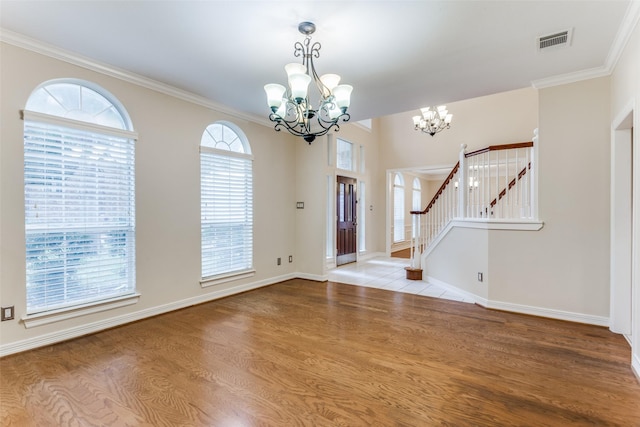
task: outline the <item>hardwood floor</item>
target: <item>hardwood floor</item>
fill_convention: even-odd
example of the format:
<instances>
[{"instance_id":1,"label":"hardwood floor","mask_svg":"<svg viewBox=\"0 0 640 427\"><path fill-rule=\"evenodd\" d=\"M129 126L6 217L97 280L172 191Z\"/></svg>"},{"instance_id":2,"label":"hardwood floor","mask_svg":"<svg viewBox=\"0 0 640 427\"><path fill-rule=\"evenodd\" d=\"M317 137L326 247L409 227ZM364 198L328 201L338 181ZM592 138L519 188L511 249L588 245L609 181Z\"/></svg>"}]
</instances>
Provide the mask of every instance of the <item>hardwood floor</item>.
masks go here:
<instances>
[{"instance_id":1,"label":"hardwood floor","mask_svg":"<svg viewBox=\"0 0 640 427\"><path fill-rule=\"evenodd\" d=\"M411 257L411 248L406 248L408 249L399 250L391 253L391 257L396 258L403 258L410 259Z\"/></svg>"},{"instance_id":2,"label":"hardwood floor","mask_svg":"<svg viewBox=\"0 0 640 427\"><path fill-rule=\"evenodd\" d=\"M193 307L52 346L0 359L0 426L170 426L183 425L208 426L570 426L575 425L640 426L640 385L630 369L630 348L623 338L604 328L487 310L475 305L350 285L293 280Z\"/></svg>"}]
</instances>

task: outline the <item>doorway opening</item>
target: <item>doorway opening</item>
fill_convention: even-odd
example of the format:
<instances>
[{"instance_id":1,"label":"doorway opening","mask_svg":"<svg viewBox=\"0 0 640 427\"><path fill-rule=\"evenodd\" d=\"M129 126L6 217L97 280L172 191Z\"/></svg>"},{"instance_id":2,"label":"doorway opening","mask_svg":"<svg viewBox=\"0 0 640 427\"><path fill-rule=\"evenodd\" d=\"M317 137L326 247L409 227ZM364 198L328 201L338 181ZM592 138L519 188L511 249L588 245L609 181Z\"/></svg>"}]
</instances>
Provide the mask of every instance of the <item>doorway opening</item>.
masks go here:
<instances>
[{"instance_id":1,"label":"doorway opening","mask_svg":"<svg viewBox=\"0 0 640 427\"><path fill-rule=\"evenodd\" d=\"M336 230L336 245L337 249L336 258L336 266L354 262L357 260L357 197L356 193L357 183L357 179L341 176L337 176L336 199L336 215L337 219Z\"/></svg>"},{"instance_id":2,"label":"doorway opening","mask_svg":"<svg viewBox=\"0 0 640 427\"><path fill-rule=\"evenodd\" d=\"M610 330L624 335L631 344L632 338L632 325L633 312L632 307L633 293L639 291L633 289L634 278L633 263L634 243L633 239L634 197L633 180L638 171L634 171L633 116L633 108L628 108L612 125L611 160L611 206L610 283Z\"/></svg>"}]
</instances>

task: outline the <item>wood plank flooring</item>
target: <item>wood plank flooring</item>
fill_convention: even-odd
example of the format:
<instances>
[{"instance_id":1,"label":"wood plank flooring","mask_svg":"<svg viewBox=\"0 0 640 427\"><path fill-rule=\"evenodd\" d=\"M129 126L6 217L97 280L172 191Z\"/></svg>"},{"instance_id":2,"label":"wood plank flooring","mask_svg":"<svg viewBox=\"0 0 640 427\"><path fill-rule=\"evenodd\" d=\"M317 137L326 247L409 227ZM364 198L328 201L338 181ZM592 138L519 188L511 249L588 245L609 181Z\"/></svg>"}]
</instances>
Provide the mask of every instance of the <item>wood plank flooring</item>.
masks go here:
<instances>
[{"instance_id":1,"label":"wood plank flooring","mask_svg":"<svg viewBox=\"0 0 640 427\"><path fill-rule=\"evenodd\" d=\"M411 248L406 248L408 249L404 249L396 251L391 253L391 257L396 258L403 258L410 259L411 257Z\"/></svg>"},{"instance_id":2,"label":"wood plank flooring","mask_svg":"<svg viewBox=\"0 0 640 427\"><path fill-rule=\"evenodd\" d=\"M0 359L0 426L518 426L640 426L640 385L630 369L630 348L623 338L604 328L487 310L475 305L343 284L293 280L164 315L74 340Z\"/></svg>"}]
</instances>

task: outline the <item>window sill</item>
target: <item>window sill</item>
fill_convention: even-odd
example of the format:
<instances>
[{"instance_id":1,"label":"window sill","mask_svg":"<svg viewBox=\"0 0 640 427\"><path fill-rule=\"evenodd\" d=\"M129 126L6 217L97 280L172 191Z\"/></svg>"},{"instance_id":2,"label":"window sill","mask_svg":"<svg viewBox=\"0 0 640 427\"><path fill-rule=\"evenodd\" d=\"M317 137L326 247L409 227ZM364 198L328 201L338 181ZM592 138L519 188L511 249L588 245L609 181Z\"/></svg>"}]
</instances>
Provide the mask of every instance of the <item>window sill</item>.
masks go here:
<instances>
[{"instance_id":1,"label":"window sill","mask_svg":"<svg viewBox=\"0 0 640 427\"><path fill-rule=\"evenodd\" d=\"M251 277L255 275L255 270L246 270L244 271L236 272L228 274L208 277L201 279L200 284L202 288L213 286L228 282L242 279Z\"/></svg>"},{"instance_id":2,"label":"window sill","mask_svg":"<svg viewBox=\"0 0 640 427\"><path fill-rule=\"evenodd\" d=\"M26 328L36 327L87 315L130 305L137 303L141 295L137 293L127 295L71 307L39 313L24 315L21 319Z\"/></svg>"}]
</instances>

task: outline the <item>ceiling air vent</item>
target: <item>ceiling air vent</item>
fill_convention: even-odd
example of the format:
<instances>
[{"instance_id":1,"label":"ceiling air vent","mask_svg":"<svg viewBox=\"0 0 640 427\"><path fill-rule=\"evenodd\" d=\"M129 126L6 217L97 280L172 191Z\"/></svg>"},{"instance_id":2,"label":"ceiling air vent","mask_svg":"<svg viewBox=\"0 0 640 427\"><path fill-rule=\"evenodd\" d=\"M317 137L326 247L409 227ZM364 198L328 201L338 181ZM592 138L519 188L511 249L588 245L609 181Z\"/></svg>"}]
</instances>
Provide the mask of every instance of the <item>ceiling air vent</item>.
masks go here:
<instances>
[{"instance_id":1,"label":"ceiling air vent","mask_svg":"<svg viewBox=\"0 0 640 427\"><path fill-rule=\"evenodd\" d=\"M542 36L537 39L538 50L541 50L553 47L559 47L566 46L570 44L571 34L571 30L567 30L548 35Z\"/></svg>"}]
</instances>

